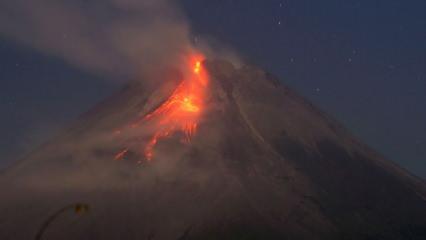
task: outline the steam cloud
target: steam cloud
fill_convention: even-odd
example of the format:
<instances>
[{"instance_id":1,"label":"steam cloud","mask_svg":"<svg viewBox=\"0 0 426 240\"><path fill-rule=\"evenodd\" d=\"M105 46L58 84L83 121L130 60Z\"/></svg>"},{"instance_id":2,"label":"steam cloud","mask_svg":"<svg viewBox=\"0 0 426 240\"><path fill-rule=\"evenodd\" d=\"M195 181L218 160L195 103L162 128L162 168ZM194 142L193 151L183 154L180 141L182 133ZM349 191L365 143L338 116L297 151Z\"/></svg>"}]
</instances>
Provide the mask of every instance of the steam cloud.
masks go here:
<instances>
[{"instance_id":1,"label":"steam cloud","mask_svg":"<svg viewBox=\"0 0 426 240\"><path fill-rule=\"evenodd\" d=\"M15 0L0 2L0 34L35 48L46 54L62 58L67 62L89 71L107 76L136 79L145 74L149 74L158 69L177 62L191 47L189 27L187 22L174 0L97 0L89 1L47 0L37 1Z\"/></svg>"}]
</instances>

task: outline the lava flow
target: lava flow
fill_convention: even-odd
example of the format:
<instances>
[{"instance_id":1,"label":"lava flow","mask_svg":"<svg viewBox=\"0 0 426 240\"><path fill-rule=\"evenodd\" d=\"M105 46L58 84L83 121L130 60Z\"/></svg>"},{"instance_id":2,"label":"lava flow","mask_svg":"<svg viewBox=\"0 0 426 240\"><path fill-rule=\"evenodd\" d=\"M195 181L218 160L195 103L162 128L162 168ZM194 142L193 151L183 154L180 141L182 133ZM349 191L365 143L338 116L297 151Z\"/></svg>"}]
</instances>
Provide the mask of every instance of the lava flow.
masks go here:
<instances>
[{"instance_id":1,"label":"lava flow","mask_svg":"<svg viewBox=\"0 0 426 240\"><path fill-rule=\"evenodd\" d=\"M202 58L198 57L194 57L190 62L192 68L186 79L180 83L169 98L155 110L145 116L142 120L134 125L134 127L144 123L149 124L150 128L154 129L154 133L144 148L143 153L148 161L152 159L154 155L154 149L159 140L170 136L177 132L183 132L182 142L186 143L190 143L192 135L196 132L198 124L203 107L206 87L207 87L207 74L203 71L201 62ZM125 149L118 153L115 157L116 160L120 160L125 156L129 149Z\"/></svg>"}]
</instances>

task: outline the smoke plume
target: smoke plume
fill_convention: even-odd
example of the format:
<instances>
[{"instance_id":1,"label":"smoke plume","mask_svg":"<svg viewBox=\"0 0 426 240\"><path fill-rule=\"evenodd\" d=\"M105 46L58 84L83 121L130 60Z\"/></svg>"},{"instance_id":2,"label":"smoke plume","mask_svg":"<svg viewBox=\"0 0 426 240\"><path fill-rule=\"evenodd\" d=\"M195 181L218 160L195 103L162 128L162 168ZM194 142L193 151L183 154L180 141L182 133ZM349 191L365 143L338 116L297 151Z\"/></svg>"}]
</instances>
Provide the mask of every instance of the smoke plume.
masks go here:
<instances>
[{"instance_id":1,"label":"smoke plume","mask_svg":"<svg viewBox=\"0 0 426 240\"><path fill-rule=\"evenodd\" d=\"M45 54L62 58L68 63L79 67L91 72L111 77L138 79L145 75L178 62L191 48L188 23L174 0L95 0L91 1L45 0L37 1L15 0L0 2L0 35L35 48Z\"/></svg>"}]
</instances>

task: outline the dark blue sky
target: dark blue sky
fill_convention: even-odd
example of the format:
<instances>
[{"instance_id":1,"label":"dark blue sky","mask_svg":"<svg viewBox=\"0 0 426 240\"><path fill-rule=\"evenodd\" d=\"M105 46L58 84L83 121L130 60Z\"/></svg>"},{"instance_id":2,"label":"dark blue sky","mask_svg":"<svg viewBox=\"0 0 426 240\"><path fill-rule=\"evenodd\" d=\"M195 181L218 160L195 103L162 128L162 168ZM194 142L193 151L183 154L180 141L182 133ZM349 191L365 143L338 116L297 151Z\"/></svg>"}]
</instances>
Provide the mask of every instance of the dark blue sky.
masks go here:
<instances>
[{"instance_id":1,"label":"dark blue sky","mask_svg":"<svg viewBox=\"0 0 426 240\"><path fill-rule=\"evenodd\" d=\"M308 0L219 0L215 1L183 0L183 8L189 18L195 34L219 40L232 47L251 62L260 65L281 78L283 82L296 90L315 104L339 120L357 136L390 159L426 179L426 4L425 0L330 0L326 1ZM23 153L65 126L82 112L117 89L121 85L113 81L106 81L65 63L60 59L49 56L0 37L0 78L2 82L0 90L0 130L3 135L0 141L0 156L5 156L0 162L0 166L6 166L19 154Z\"/></svg>"}]
</instances>

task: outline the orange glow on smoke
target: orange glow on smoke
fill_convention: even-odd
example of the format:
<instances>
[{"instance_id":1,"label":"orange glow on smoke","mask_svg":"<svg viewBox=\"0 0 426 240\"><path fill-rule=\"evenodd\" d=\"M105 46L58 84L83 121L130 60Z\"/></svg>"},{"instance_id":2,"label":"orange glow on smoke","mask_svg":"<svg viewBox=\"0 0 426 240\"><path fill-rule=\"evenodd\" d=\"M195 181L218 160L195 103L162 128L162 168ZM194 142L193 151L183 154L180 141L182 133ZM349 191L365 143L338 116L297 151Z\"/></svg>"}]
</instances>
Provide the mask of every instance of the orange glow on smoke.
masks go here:
<instances>
[{"instance_id":1,"label":"orange glow on smoke","mask_svg":"<svg viewBox=\"0 0 426 240\"><path fill-rule=\"evenodd\" d=\"M146 144L143 148L143 154L149 162L154 156L154 150L159 140L169 137L178 132L182 132L182 137L181 141L184 143L190 143L191 138L196 132L197 128L204 105L205 93L208 81L207 73L203 70L201 61L205 58L201 56L192 56L188 61L188 65L186 71L185 78L177 87L168 99L157 108L150 113L146 115L140 120L130 125L133 128L142 126L146 126L154 131ZM131 151L128 147L116 154L114 160L122 160ZM122 130L116 130L113 135L121 135Z\"/></svg>"}]
</instances>

